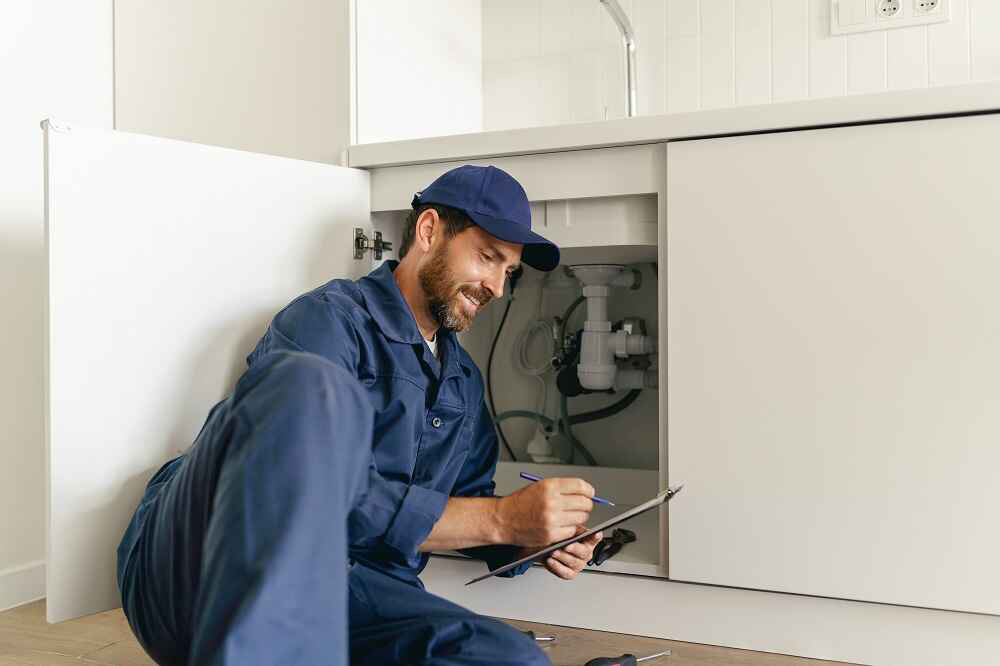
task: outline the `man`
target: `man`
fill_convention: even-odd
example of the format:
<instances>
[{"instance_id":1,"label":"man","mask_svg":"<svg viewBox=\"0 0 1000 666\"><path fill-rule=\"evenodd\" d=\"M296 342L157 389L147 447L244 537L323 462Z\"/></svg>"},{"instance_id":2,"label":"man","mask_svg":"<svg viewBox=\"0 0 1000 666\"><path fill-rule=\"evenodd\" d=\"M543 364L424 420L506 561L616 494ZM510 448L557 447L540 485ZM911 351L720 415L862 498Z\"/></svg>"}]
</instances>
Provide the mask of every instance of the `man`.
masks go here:
<instances>
[{"instance_id":1,"label":"man","mask_svg":"<svg viewBox=\"0 0 1000 666\"><path fill-rule=\"evenodd\" d=\"M231 396L214 407L190 452L169 462L154 475L119 548L118 580L126 616L143 647L160 664L346 664L369 664L543 664L549 661L530 639L502 623L482 617L425 591L418 577L432 550L460 549L495 568L530 551L578 533L589 517L594 489L581 479L551 479L530 485L505 498L494 498L493 476L498 450L494 426L484 403L482 375L455 338L487 303L502 296L505 281L523 262L543 271L558 266L559 249L530 230L530 209L523 189L511 176L493 167L463 166L448 172L415 197L396 262L387 262L360 281L335 280L300 297L279 312L248 359L248 367ZM554 553L544 564L553 574L570 580L586 565L600 534Z\"/></svg>"}]
</instances>

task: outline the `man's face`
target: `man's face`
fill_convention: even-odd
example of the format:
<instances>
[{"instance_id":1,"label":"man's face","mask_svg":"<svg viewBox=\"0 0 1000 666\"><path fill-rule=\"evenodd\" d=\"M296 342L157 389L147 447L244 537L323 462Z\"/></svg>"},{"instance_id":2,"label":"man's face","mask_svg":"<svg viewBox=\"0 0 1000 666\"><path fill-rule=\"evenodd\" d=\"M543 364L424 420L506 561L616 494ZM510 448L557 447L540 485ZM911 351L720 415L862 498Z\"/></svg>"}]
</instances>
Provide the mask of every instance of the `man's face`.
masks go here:
<instances>
[{"instance_id":1,"label":"man's face","mask_svg":"<svg viewBox=\"0 0 1000 666\"><path fill-rule=\"evenodd\" d=\"M492 299L502 296L504 280L518 267L523 245L498 240L474 225L449 239L442 237L431 251L418 274L430 314L439 325L451 331L464 331L470 326L473 319Z\"/></svg>"}]
</instances>

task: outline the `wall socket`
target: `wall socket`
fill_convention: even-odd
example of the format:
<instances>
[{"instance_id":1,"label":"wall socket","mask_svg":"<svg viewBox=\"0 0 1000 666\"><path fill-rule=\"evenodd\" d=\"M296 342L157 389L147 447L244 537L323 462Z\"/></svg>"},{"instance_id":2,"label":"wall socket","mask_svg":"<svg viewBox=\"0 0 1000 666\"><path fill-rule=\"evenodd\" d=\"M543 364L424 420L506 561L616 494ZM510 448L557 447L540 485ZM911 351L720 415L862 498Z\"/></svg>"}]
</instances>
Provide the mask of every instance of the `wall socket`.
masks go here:
<instances>
[{"instance_id":1,"label":"wall socket","mask_svg":"<svg viewBox=\"0 0 1000 666\"><path fill-rule=\"evenodd\" d=\"M869 31L875 31L950 21L950 0L830 0L831 35L837 35Z\"/></svg>"},{"instance_id":2,"label":"wall socket","mask_svg":"<svg viewBox=\"0 0 1000 666\"><path fill-rule=\"evenodd\" d=\"M924 15L929 14L938 10L941 8L941 0L914 0L914 15Z\"/></svg>"},{"instance_id":3,"label":"wall socket","mask_svg":"<svg viewBox=\"0 0 1000 666\"><path fill-rule=\"evenodd\" d=\"M876 5L876 17L881 20L898 18L902 12L902 7L904 0L877 0Z\"/></svg>"}]
</instances>

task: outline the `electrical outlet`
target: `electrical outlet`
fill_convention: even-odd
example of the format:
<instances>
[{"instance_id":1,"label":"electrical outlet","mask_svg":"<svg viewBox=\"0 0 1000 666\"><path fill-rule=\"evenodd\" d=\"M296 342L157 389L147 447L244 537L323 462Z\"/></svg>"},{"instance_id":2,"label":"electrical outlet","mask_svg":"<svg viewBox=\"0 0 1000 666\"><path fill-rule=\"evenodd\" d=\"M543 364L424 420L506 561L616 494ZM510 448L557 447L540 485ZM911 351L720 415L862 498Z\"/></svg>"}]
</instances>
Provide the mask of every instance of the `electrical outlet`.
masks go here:
<instances>
[{"instance_id":1,"label":"electrical outlet","mask_svg":"<svg viewBox=\"0 0 1000 666\"><path fill-rule=\"evenodd\" d=\"M838 35L872 31L880 31L915 26L949 22L951 18L951 8L952 0L830 0L830 13L831 35ZM990 0L995 3L1000 0Z\"/></svg>"},{"instance_id":2,"label":"electrical outlet","mask_svg":"<svg viewBox=\"0 0 1000 666\"><path fill-rule=\"evenodd\" d=\"M902 0L876 0L876 16L880 19L894 19L900 17L902 10Z\"/></svg>"}]
</instances>

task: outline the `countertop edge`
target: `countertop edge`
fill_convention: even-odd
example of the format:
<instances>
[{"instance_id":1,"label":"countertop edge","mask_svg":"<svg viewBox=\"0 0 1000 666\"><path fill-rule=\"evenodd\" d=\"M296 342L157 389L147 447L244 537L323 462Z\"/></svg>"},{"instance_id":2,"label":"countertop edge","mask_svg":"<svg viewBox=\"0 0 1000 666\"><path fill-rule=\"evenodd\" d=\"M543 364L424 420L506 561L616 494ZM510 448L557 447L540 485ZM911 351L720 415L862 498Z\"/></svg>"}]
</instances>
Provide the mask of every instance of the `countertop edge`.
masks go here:
<instances>
[{"instance_id":1,"label":"countertop edge","mask_svg":"<svg viewBox=\"0 0 1000 666\"><path fill-rule=\"evenodd\" d=\"M938 87L794 101L601 121L452 135L391 142L355 145L348 149L349 166L365 169L471 159L576 150L796 129L805 129L893 120L910 120L951 115L1000 111L1000 80Z\"/></svg>"}]
</instances>

